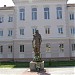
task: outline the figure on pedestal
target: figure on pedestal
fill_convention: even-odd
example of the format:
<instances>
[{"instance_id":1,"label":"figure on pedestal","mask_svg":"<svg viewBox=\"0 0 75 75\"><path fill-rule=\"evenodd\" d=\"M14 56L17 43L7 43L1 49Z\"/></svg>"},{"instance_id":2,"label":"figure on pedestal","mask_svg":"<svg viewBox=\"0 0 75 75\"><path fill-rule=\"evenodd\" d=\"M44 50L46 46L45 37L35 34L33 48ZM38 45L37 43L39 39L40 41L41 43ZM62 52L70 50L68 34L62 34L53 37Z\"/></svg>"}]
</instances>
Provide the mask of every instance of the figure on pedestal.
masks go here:
<instances>
[{"instance_id":1,"label":"figure on pedestal","mask_svg":"<svg viewBox=\"0 0 75 75\"><path fill-rule=\"evenodd\" d=\"M34 52L34 56L33 61L30 62L30 70L33 71L37 71L44 70L44 61L42 61L41 56L41 54L40 49L42 40L41 35L40 35L38 30L36 30L35 34L33 36L32 44Z\"/></svg>"},{"instance_id":2,"label":"figure on pedestal","mask_svg":"<svg viewBox=\"0 0 75 75\"><path fill-rule=\"evenodd\" d=\"M38 30L37 29L34 36L33 34L33 38L32 43L35 55L33 61L38 62L42 61L41 60L40 53L40 48L42 40L41 35L40 35Z\"/></svg>"}]
</instances>

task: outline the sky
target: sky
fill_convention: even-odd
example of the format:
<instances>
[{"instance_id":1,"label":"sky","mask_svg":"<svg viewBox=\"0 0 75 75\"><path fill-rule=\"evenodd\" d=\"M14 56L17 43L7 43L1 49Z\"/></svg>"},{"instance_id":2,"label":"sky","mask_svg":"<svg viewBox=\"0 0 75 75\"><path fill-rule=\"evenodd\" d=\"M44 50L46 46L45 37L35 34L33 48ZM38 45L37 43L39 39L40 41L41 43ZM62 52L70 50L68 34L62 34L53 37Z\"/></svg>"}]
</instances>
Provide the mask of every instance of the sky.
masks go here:
<instances>
[{"instance_id":1,"label":"sky","mask_svg":"<svg viewBox=\"0 0 75 75\"><path fill-rule=\"evenodd\" d=\"M13 4L12 0L0 0L0 7L3 7L5 5L10 6L14 6L14 2ZM75 0L68 0L68 3L73 4L71 3L75 3Z\"/></svg>"}]
</instances>

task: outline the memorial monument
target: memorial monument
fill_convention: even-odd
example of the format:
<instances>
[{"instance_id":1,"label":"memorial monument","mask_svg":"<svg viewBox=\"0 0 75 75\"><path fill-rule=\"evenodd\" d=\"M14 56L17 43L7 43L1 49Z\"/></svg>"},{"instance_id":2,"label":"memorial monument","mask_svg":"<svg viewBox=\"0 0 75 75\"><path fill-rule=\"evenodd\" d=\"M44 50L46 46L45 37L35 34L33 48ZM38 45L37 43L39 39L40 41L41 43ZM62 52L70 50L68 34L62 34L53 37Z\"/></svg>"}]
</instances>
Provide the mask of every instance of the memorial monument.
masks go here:
<instances>
[{"instance_id":1,"label":"memorial monument","mask_svg":"<svg viewBox=\"0 0 75 75\"><path fill-rule=\"evenodd\" d=\"M35 35L33 35L32 45L34 52L34 57L32 61L30 63L30 70L33 71L39 71L44 69L44 62L43 60L42 62L40 49L41 45L42 39L41 35L40 35L38 30L36 30Z\"/></svg>"}]
</instances>

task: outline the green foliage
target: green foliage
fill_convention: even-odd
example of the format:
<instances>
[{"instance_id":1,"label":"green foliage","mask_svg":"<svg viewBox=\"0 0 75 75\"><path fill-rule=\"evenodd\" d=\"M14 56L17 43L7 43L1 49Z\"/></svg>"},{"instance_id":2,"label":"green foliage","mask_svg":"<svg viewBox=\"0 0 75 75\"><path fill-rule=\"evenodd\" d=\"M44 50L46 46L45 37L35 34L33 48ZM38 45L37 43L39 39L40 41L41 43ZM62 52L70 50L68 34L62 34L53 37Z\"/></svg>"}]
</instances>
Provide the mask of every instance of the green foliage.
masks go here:
<instances>
[{"instance_id":1,"label":"green foliage","mask_svg":"<svg viewBox=\"0 0 75 75\"><path fill-rule=\"evenodd\" d=\"M41 56L35 56L33 59L33 61L37 62L41 62L42 61L40 57Z\"/></svg>"}]
</instances>

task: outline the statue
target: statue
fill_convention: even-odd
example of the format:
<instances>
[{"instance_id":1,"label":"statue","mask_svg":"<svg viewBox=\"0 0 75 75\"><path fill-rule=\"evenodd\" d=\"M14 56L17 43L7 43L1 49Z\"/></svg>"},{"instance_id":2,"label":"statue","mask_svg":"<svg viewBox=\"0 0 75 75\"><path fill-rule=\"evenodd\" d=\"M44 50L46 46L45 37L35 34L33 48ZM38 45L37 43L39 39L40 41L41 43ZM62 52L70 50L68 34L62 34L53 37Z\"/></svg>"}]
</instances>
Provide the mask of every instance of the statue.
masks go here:
<instances>
[{"instance_id":1,"label":"statue","mask_svg":"<svg viewBox=\"0 0 75 75\"><path fill-rule=\"evenodd\" d=\"M33 38L32 43L35 55L34 60L35 61L41 61L40 54L40 48L42 40L41 36L38 31L37 29L34 36L33 34Z\"/></svg>"},{"instance_id":2,"label":"statue","mask_svg":"<svg viewBox=\"0 0 75 75\"><path fill-rule=\"evenodd\" d=\"M40 53L41 55L40 48L42 40L41 35L40 35L38 30L37 29L34 36L33 34L32 47L33 45L34 54L35 54L33 59L34 60L30 62L30 71L37 71L44 70L44 61L42 61L41 57Z\"/></svg>"}]
</instances>

